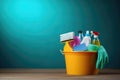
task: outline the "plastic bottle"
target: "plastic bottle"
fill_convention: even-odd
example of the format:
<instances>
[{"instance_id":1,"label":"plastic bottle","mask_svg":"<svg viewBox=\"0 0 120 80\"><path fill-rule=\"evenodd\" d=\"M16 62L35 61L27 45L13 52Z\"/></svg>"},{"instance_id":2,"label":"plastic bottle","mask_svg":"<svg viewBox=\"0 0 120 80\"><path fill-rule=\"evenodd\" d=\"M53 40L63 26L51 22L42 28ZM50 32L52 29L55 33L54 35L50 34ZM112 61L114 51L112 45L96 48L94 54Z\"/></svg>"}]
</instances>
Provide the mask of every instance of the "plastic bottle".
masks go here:
<instances>
[{"instance_id":1,"label":"plastic bottle","mask_svg":"<svg viewBox=\"0 0 120 80\"><path fill-rule=\"evenodd\" d=\"M78 36L80 40L81 42L82 40L84 36L83 37L83 33L80 29L80 31L78 31L79 36Z\"/></svg>"},{"instance_id":2,"label":"plastic bottle","mask_svg":"<svg viewBox=\"0 0 120 80\"><path fill-rule=\"evenodd\" d=\"M86 31L86 32L85 36L81 42L81 44L85 43L87 47L91 42L91 39L89 31Z\"/></svg>"},{"instance_id":3,"label":"plastic bottle","mask_svg":"<svg viewBox=\"0 0 120 80\"><path fill-rule=\"evenodd\" d=\"M98 37L99 33L94 31L93 32L94 37L92 43L93 44L100 46L100 42Z\"/></svg>"},{"instance_id":4,"label":"plastic bottle","mask_svg":"<svg viewBox=\"0 0 120 80\"><path fill-rule=\"evenodd\" d=\"M93 31L90 31L91 37L93 36Z\"/></svg>"},{"instance_id":5,"label":"plastic bottle","mask_svg":"<svg viewBox=\"0 0 120 80\"><path fill-rule=\"evenodd\" d=\"M90 31L91 42L92 40L93 42L94 36L93 31Z\"/></svg>"}]
</instances>

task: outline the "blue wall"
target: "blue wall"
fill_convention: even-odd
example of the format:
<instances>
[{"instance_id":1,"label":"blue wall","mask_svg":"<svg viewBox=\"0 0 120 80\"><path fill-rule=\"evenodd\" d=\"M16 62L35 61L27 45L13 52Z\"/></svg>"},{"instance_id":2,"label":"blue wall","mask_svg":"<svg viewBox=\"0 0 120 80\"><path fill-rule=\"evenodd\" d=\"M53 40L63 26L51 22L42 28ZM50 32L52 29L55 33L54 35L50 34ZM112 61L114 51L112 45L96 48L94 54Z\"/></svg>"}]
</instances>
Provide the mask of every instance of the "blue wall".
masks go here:
<instances>
[{"instance_id":1,"label":"blue wall","mask_svg":"<svg viewBox=\"0 0 120 80\"><path fill-rule=\"evenodd\" d=\"M59 49L62 49L63 45L60 43L59 39L59 35L66 32L73 31L77 33L78 30L94 30L100 32L100 37L99 35L102 44L106 49L108 53L110 58L110 63L105 67L110 68L120 68L120 54L118 50L119 46L120 43L118 43L120 40L117 35L119 30L120 24L119 25L120 19L120 13L119 2L116 0L0 0L0 68L65 68L64 57L60 54Z\"/></svg>"}]
</instances>

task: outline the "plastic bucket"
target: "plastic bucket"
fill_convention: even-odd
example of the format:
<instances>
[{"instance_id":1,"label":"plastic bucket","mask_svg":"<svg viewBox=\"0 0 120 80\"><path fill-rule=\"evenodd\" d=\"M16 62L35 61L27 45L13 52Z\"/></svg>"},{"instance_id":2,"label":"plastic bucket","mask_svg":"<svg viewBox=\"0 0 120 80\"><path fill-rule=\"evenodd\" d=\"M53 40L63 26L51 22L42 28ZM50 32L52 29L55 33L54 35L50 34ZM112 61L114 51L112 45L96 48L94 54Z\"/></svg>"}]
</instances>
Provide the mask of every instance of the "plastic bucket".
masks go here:
<instances>
[{"instance_id":1,"label":"plastic bucket","mask_svg":"<svg viewBox=\"0 0 120 80\"><path fill-rule=\"evenodd\" d=\"M66 69L66 73L69 75L91 75L99 73L98 72L98 70L96 68L97 52L89 52L85 51L83 52L63 52L65 57Z\"/></svg>"}]
</instances>

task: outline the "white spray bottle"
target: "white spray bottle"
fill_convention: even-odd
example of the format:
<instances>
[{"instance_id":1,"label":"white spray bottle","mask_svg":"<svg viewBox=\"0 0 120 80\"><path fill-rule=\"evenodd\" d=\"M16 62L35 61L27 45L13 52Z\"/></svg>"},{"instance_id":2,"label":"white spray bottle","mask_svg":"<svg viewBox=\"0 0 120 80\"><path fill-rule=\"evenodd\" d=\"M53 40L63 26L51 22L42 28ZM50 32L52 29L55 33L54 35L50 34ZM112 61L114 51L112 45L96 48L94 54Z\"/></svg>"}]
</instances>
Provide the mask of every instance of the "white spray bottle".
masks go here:
<instances>
[{"instance_id":1,"label":"white spray bottle","mask_svg":"<svg viewBox=\"0 0 120 80\"><path fill-rule=\"evenodd\" d=\"M82 41L81 44L83 44L83 43L87 46L91 43L91 39L89 31L87 29L85 36Z\"/></svg>"}]
</instances>

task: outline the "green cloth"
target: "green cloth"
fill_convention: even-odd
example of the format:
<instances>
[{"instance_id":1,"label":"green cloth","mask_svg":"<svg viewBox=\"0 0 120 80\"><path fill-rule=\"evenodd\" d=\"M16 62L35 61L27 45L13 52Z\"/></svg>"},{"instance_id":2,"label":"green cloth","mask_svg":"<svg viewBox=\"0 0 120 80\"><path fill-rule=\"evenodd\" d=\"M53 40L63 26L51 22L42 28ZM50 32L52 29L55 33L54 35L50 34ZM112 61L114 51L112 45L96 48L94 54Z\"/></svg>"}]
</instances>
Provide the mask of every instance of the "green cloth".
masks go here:
<instances>
[{"instance_id":1,"label":"green cloth","mask_svg":"<svg viewBox=\"0 0 120 80\"><path fill-rule=\"evenodd\" d=\"M88 51L93 51L97 52L99 48L99 46L93 44L89 44L88 47Z\"/></svg>"},{"instance_id":2,"label":"green cloth","mask_svg":"<svg viewBox=\"0 0 120 80\"><path fill-rule=\"evenodd\" d=\"M96 64L96 68L99 69L103 69L104 65L109 62L109 58L107 52L103 46L100 46L98 50L98 56Z\"/></svg>"}]
</instances>

